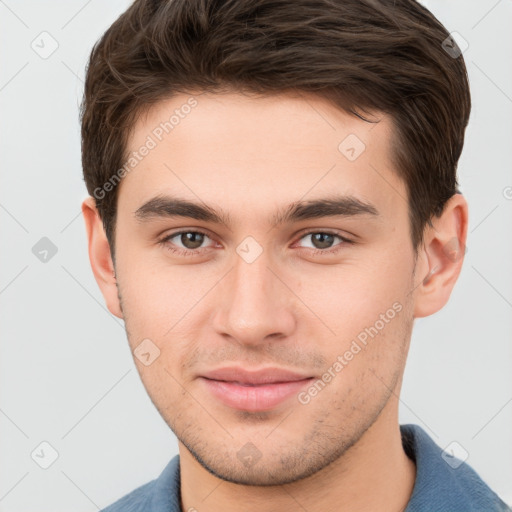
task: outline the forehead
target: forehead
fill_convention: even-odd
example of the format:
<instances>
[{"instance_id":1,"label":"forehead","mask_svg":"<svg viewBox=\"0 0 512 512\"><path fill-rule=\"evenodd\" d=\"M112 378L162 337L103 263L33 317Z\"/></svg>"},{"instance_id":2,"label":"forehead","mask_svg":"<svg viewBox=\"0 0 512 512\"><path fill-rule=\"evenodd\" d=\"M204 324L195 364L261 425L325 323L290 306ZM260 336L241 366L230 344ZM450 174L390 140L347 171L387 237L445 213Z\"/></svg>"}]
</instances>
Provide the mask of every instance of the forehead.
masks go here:
<instances>
[{"instance_id":1,"label":"forehead","mask_svg":"<svg viewBox=\"0 0 512 512\"><path fill-rule=\"evenodd\" d=\"M336 192L351 195L378 205L380 210L390 213L407 209L405 184L397 177L391 161L392 122L390 118L380 113L372 118L379 122L370 123L340 110L326 100L309 94L300 95L276 94L269 96L256 96L238 93L198 94L180 94L157 103L140 117L130 135L127 145L127 171L120 185L119 200L133 212L144 202L158 194L171 194L220 206L227 211L250 210L255 214L269 213L267 209L302 199L312 199Z\"/></svg>"}]
</instances>

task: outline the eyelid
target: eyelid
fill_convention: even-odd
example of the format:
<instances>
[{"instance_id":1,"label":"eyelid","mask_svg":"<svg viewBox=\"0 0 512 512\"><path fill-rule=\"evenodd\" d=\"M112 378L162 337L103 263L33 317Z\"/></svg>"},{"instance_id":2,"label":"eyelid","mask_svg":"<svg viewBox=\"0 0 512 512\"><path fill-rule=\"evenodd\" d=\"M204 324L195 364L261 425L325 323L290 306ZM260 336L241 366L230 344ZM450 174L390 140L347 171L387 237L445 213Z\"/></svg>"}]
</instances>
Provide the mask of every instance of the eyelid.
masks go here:
<instances>
[{"instance_id":1,"label":"eyelid","mask_svg":"<svg viewBox=\"0 0 512 512\"><path fill-rule=\"evenodd\" d=\"M311 248L301 247L304 249L309 249L314 251L321 252L328 254L331 252L335 251L337 247L347 244L354 244L355 242L346 236L341 234L335 230L319 228L307 230L299 234L297 240L298 241L293 244L297 243L305 237L309 235L318 233L330 235L337 237L342 241L330 248L324 249Z\"/></svg>"},{"instance_id":2,"label":"eyelid","mask_svg":"<svg viewBox=\"0 0 512 512\"><path fill-rule=\"evenodd\" d=\"M158 240L158 243L168 248L167 244L170 243L170 239L174 238L179 235L187 233L196 233L201 234L209 238L213 243L215 240L208 231L198 228L188 229L184 228L186 229L181 229L175 232L169 233L164 236ZM184 247L177 246L176 252L191 253L199 253L201 250L210 248L211 247L202 247L195 249L188 249Z\"/></svg>"}]
</instances>

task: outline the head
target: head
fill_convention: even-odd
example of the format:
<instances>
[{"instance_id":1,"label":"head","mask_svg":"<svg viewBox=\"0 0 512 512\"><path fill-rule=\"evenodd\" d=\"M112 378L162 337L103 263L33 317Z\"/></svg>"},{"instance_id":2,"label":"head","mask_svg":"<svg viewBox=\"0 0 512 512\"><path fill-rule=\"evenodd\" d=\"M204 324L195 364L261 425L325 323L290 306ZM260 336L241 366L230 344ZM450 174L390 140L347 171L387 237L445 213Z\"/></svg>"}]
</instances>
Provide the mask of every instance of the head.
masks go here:
<instances>
[{"instance_id":1,"label":"head","mask_svg":"<svg viewBox=\"0 0 512 512\"><path fill-rule=\"evenodd\" d=\"M345 453L382 416L396 413L395 391L399 390L414 319L434 313L446 304L462 265L467 225L467 204L458 192L456 170L470 111L469 85L462 57L454 58L442 48L449 32L424 8L414 1L307 0L286 1L136 1L109 29L94 48L88 66L82 112L82 153L85 182L91 197L83 203L92 268L110 311L123 319L141 378L155 406L183 444L207 470L227 480L257 485L290 482L314 473ZM212 398L201 376L222 366L286 368L311 378L316 390L308 386L277 407L255 411L229 407ZM253 467L240 466L240 450L255 445L262 457Z\"/></svg>"}]
</instances>

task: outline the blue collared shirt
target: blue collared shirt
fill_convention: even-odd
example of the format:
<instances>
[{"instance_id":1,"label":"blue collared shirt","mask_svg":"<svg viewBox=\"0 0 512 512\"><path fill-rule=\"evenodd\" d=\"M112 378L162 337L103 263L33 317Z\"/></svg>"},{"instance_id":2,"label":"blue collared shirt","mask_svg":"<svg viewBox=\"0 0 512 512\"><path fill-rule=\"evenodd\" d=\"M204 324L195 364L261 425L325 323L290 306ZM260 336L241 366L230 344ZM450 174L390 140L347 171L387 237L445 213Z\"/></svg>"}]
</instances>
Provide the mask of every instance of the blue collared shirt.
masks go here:
<instances>
[{"instance_id":1,"label":"blue collared shirt","mask_svg":"<svg viewBox=\"0 0 512 512\"><path fill-rule=\"evenodd\" d=\"M410 500L404 512L512 512L512 508L508 507L484 482L466 462L459 463L458 459L445 460L442 456L442 450L422 428L416 425L408 424L400 426L404 449L409 457L416 461L416 479ZM158 478L136 489L106 508L101 512L181 512L179 455L175 455L168 464Z\"/></svg>"}]
</instances>

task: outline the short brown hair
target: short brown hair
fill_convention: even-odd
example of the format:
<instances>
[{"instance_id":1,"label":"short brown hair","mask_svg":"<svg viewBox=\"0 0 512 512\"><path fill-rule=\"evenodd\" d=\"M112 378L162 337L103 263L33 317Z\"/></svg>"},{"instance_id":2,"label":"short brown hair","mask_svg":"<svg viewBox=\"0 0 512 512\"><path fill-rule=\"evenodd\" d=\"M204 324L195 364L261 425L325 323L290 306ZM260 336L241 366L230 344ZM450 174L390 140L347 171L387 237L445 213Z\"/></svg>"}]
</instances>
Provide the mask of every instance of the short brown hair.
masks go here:
<instances>
[{"instance_id":1,"label":"short brown hair","mask_svg":"<svg viewBox=\"0 0 512 512\"><path fill-rule=\"evenodd\" d=\"M88 65L81 111L83 173L88 191L94 197L114 256L117 186L105 193L104 185L125 162L128 134L141 113L160 100L193 90L212 92L230 90L268 94L290 91L314 93L347 112L367 120L362 113L382 112L390 115L393 125L392 157L398 176L406 183L412 245L416 251L422 241L425 224L442 213L446 201L458 191L456 168L462 149L471 106L468 78L463 58L446 29L429 11L414 0L136 0L111 26L93 48Z\"/></svg>"}]
</instances>

